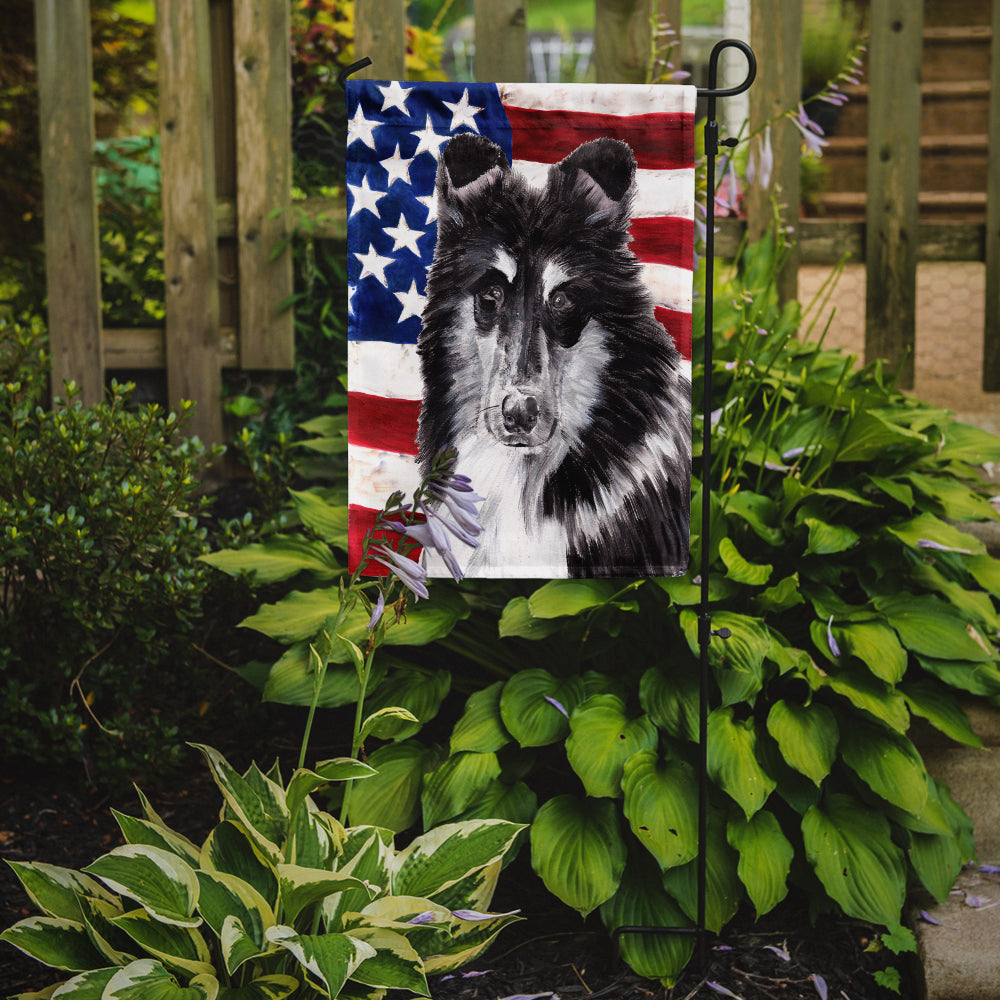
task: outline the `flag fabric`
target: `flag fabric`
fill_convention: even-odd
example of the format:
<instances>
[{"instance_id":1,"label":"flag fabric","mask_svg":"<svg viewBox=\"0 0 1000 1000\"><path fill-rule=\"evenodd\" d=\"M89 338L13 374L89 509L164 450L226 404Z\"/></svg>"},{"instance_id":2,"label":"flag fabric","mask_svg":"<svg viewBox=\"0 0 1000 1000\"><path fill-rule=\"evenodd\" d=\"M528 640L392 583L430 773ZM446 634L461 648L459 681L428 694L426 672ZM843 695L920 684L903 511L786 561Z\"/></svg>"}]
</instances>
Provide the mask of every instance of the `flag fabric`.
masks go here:
<instances>
[{"instance_id":1,"label":"flag fabric","mask_svg":"<svg viewBox=\"0 0 1000 1000\"><path fill-rule=\"evenodd\" d=\"M479 84L347 81L348 306L349 504L350 566L358 565L362 541L387 497L396 490L411 491L420 481L416 441L423 386L416 347L426 300L426 273L434 258L439 223L434 184L443 147L458 134L471 133L487 137L499 146L508 162L532 183L543 184L548 170L592 137L622 138L631 146L637 168L629 247L639 262L659 320L671 335L690 379L694 203L694 122L696 91L693 87L566 84Z\"/></svg>"}]
</instances>

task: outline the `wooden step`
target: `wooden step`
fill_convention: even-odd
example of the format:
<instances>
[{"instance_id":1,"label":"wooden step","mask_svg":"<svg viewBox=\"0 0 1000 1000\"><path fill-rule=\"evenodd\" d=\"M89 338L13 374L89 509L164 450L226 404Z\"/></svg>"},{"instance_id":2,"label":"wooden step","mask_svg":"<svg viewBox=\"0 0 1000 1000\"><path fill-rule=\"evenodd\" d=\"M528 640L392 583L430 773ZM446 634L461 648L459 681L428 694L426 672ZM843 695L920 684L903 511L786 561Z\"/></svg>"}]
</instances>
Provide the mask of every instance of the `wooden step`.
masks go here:
<instances>
[{"instance_id":1,"label":"wooden step","mask_svg":"<svg viewBox=\"0 0 1000 1000\"><path fill-rule=\"evenodd\" d=\"M986 192L919 192L919 209L921 220L943 220L981 223L985 217L986 201ZM866 215L867 197L863 191L849 192L830 192L819 196L815 199L825 217L834 218L864 220Z\"/></svg>"},{"instance_id":2,"label":"wooden step","mask_svg":"<svg viewBox=\"0 0 1000 1000\"><path fill-rule=\"evenodd\" d=\"M923 52L921 66L921 78L926 83L962 80L988 80L990 75L990 51L992 32L990 25L964 26L942 26L925 28L923 35Z\"/></svg>"},{"instance_id":3,"label":"wooden step","mask_svg":"<svg viewBox=\"0 0 1000 1000\"><path fill-rule=\"evenodd\" d=\"M991 0L924 0L924 27L948 26L959 22L965 25L987 25L991 23Z\"/></svg>"}]
</instances>

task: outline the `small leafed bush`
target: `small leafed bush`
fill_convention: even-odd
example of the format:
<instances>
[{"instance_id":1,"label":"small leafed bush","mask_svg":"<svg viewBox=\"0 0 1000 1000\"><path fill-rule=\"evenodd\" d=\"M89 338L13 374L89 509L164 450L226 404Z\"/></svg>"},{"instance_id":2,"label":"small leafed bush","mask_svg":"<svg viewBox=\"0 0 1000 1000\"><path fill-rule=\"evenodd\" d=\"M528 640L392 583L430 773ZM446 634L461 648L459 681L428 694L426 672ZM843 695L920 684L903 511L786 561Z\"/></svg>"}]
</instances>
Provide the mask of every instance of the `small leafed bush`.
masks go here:
<instances>
[{"instance_id":1,"label":"small leafed bush","mask_svg":"<svg viewBox=\"0 0 1000 1000\"><path fill-rule=\"evenodd\" d=\"M13 862L12 868L42 915L26 918L3 932L1 938L52 968L75 974L59 987L58 996L112 1000L154 997L200 1000L281 1000L286 997L381 998L389 988L429 997L427 974L450 971L477 957L517 913L487 913L503 860L522 827L501 820L447 824L397 850L390 831L370 826L346 828L316 805L310 795L331 782L368 779L375 771L353 758L339 758L296 770L285 786L276 767L264 774L255 764L241 775L215 750L201 746L225 803L219 822L200 846L166 826L141 793L143 819L114 813L127 841L79 872L46 864Z\"/></svg>"},{"instance_id":2,"label":"small leafed bush","mask_svg":"<svg viewBox=\"0 0 1000 1000\"><path fill-rule=\"evenodd\" d=\"M5 758L60 764L83 758L92 772L118 768L145 755L176 752L176 731L156 714L157 682L165 684L192 660L185 640L197 622L207 574L197 559L207 548L204 529L198 525L197 476L208 458L205 447L185 433L187 404L175 415L153 406L130 408L130 386L113 385L104 403L85 407L72 384L52 408L43 408L46 368L40 324L0 324L0 740ZM143 692L142 718L134 700Z\"/></svg>"}]
</instances>

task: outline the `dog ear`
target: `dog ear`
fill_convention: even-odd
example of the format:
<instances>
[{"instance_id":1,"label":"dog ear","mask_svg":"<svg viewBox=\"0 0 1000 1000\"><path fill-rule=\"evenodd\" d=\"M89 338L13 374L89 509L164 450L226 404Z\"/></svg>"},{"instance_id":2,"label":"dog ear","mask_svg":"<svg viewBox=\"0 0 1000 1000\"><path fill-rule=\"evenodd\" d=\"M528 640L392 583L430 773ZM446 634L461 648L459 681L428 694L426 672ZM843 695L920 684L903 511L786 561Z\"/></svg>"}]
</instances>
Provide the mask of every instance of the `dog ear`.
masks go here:
<instances>
[{"instance_id":1,"label":"dog ear","mask_svg":"<svg viewBox=\"0 0 1000 1000\"><path fill-rule=\"evenodd\" d=\"M455 222L462 222L462 208L475 199L488 187L496 183L511 169L501 148L495 143L481 135L470 133L460 133L443 148L437 169L436 186L439 213L446 212Z\"/></svg>"},{"instance_id":2,"label":"dog ear","mask_svg":"<svg viewBox=\"0 0 1000 1000\"><path fill-rule=\"evenodd\" d=\"M550 187L557 185L569 193L569 197L581 200L588 215L588 222L607 224L626 230L630 224L635 188L636 163L632 150L625 142L608 137L604 137L584 143L562 160L550 173Z\"/></svg>"}]
</instances>

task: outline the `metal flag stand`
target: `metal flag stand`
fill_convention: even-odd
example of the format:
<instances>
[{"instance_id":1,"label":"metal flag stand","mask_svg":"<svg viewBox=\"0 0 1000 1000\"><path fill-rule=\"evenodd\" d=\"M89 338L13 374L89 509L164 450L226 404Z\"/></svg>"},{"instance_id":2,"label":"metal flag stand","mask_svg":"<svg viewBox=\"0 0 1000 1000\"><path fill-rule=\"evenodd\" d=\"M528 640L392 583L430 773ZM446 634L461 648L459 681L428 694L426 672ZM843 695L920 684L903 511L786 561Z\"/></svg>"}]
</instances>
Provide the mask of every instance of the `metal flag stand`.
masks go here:
<instances>
[{"instance_id":1,"label":"metal flag stand","mask_svg":"<svg viewBox=\"0 0 1000 1000\"><path fill-rule=\"evenodd\" d=\"M710 672L709 667L709 647L713 636L724 639L730 636L729 629L712 630L709 595L711 506L709 502L709 483L711 472L711 429L715 200L715 162L721 146L734 147L739 141L735 138L719 139L719 125L716 119L717 98L735 96L748 90L756 76L757 67L755 55L747 43L734 39L723 39L715 45L709 59L707 88L697 90L698 96L707 98L707 120L703 131L707 164L706 227L705 249L706 259L706 283L705 306L702 481L703 498L701 535L700 604L698 619L698 637L700 650L698 850L697 865L697 918L695 927L671 927L644 925L626 925L616 928L611 937L617 945L624 934L692 934L697 936L698 963L703 971L706 966L706 926L708 778L707 771L707 726ZM743 83L731 88L717 88L718 64L722 51L732 47L743 52L748 64L748 71ZM343 89L348 76L371 64L371 59L365 57L340 70L338 82Z\"/></svg>"},{"instance_id":2,"label":"metal flag stand","mask_svg":"<svg viewBox=\"0 0 1000 1000\"><path fill-rule=\"evenodd\" d=\"M696 934L698 962L702 972L706 967L706 926L708 778L707 771L707 726L710 672L709 667L709 647L713 636L724 639L731 635L729 628L712 629L709 596L711 506L709 500L709 484L711 473L711 430L715 201L715 161L722 145L730 147L736 146L739 140L733 137L720 140L716 111L717 98L739 95L749 89L755 79L757 68L755 55L747 43L734 39L723 39L715 45L709 59L708 88L698 89L698 96L707 98L707 118L704 130L704 141L707 164L706 227L705 247L706 277L704 339L703 441L702 462L702 521L701 530L700 603L698 619L698 636L700 656L699 733L699 768L697 887L697 919L694 927L666 927L647 925L624 925L615 929L612 936L617 945L624 934ZM746 77L737 87L717 88L718 60L725 48L736 48L744 53L749 67Z\"/></svg>"}]
</instances>

